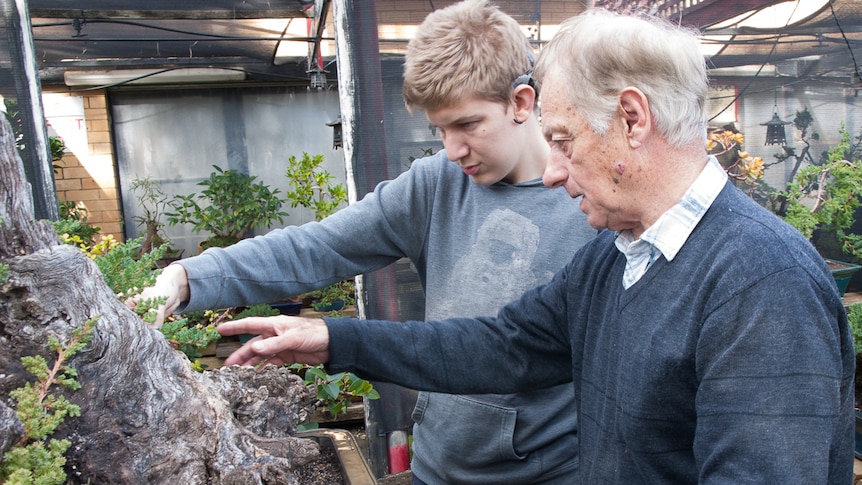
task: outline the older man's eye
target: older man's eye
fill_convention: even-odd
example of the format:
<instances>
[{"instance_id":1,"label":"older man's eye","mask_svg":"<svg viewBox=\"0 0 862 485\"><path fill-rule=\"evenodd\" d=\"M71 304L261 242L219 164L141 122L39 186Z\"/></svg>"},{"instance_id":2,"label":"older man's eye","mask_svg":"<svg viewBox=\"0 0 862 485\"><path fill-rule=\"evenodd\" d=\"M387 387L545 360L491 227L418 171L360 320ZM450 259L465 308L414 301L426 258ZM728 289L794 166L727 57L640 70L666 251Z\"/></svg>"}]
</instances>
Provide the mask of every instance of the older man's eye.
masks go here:
<instances>
[{"instance_id":1,"label":"older man's eye","mask_svg":"<svg viewBox=\"0 0 862 485\"><path fill-rule=\"evenodd\" d=\"M550 145L554 148L563 149L566 143L572 141L572 138L568 137L552 137L550 140Z\"/></svg>"}]
</instances>

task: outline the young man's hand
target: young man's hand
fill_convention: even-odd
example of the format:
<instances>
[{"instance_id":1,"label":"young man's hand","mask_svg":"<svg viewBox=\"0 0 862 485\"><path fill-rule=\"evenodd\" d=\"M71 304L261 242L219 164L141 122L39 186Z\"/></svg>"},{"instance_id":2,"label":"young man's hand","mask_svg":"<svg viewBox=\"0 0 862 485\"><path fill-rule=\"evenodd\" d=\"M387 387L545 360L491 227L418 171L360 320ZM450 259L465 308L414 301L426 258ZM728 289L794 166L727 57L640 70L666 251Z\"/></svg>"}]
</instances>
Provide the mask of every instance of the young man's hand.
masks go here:
<instances>
[{"instance_id":1,"label":"young man's hand","mask_svg":"<svg viewBox=\"0 0 862 485\"><path fill-rule=\"evenodd\" d=\"M224 323L218 326L217 331L224 336L243 334L253 334L257 335L229 356L224 365L243 365L256 366L270 363L277 365L288 363L320 364L329 361L329 337L328 328L324 320L285 316L274 316L272 317L251 317Z\"/></svg>"},{"instance_id":2,"label":"young man's hand","mask_svg":"<svg viewBox=\"0 0 862 485\"><path fill-rule=\"evenodd\" d=\"M164 322L166 316L170 316L177 307L183 302L189 300L189 287L187 274L183 266L176 264L172 264L163 269L162 273L158 276L154 285L145 289L139 294L126 300L124 304L133 310L139 302L148 299L160 297L168 297L164 304L159 306L157 310L157 317L155 321L152 325L157 328L161 327Z\"/></svg>"}]
</instances>

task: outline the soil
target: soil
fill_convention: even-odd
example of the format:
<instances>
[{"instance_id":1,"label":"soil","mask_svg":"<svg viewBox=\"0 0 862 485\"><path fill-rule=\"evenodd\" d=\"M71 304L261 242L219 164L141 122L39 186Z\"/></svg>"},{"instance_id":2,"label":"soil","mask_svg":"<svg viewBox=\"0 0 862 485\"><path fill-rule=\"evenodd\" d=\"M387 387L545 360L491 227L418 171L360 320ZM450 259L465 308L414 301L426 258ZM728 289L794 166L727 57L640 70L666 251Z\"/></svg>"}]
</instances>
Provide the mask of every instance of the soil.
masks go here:
<instances>
[{"instance_id":1,"label":"soil","mask_svg":"<svg viewBox=\"0 0 862 485\"><path fill-rule=\"evenodd\" d=\"M344 480L338 458L334 450L328 447L321 447L321 452L319 458L298 468L295 473L300 485L344 485ZM366 437L364 425L356 424L358 425L340 426L350 432L356 440L363 457L367 459L366 444Z\"/></svg>"},{"instance_id":2,"label":"soil","mask_svg":"<svg viewBox=\"0 0 862 485\"><path fill-rule=\"evenodd\" d=\"M316 460L305 465L297 469L295 473L298 480L301 485L340 485L344 484L341 470L338 461L337 456L332 448L322 447L320 457Z\"/></svg>"}]
</instances>

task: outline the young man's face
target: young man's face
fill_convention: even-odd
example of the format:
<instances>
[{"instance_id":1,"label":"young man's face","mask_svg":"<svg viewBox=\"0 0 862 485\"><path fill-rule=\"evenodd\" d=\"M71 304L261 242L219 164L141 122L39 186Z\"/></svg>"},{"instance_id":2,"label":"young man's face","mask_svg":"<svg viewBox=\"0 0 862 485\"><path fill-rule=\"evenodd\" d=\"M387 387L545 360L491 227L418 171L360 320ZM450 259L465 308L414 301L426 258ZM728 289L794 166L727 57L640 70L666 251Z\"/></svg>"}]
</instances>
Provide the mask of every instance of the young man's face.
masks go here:
<instances>
[{"instance_id":1,"label":"young man's face","mask_svg":"<svg viewBox=\"0 0 862 485\"><path fill-rule=\"evenodd\" d=\"M521 179L519 168L523 160L528 157L523 140L525 130L513 122L513 108L499 103L477 98L470 98L451 107L426 111L427 117L431 124L437 127L449 159L459 164L464 173L469 176L474 183L481 185L489 185L502 180L509 183L517 183L526 181Z\"/></svg>"}]
</instances>

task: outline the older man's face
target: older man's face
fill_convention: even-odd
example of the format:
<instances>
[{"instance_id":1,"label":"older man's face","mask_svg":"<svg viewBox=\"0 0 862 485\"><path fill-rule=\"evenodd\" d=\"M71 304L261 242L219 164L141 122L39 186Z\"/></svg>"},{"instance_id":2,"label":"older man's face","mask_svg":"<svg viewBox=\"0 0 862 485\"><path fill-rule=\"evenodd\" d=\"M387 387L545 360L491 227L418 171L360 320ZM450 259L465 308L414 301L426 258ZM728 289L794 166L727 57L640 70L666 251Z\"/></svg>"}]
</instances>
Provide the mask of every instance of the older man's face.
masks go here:
<instances>
[{"instance_id":1,"label":"older man's face","mask_svg":"<svg viewBox=\"0 0 862 485\"><path fill-rule=\"evenodd\" d=\"M551 148L551 155L543 177L544 184L551 187L564 187L571 197L584 196L579 206L587 216L589 224L596 229L607 228L614 230L630 229L637 224L637 219L627 209L633 201L626 201L622 174L619 170L628 154L619 119L614 117L607 135L601 136L594 133L578 110L567 101L563 90L564 74L552 69L543 82L541 93L542 119L543 133Z\"/></svg>"}]
</instances>

